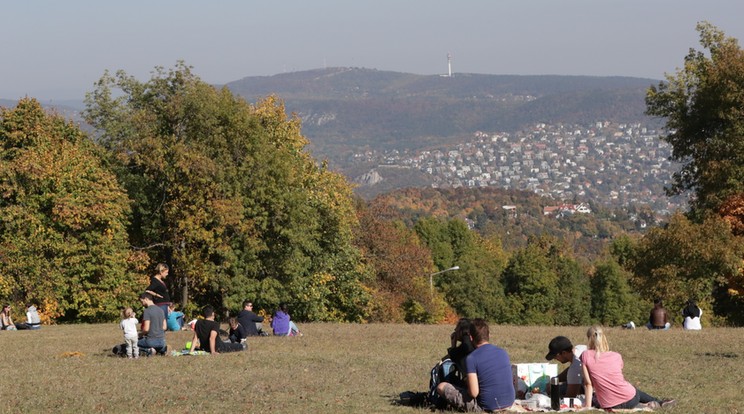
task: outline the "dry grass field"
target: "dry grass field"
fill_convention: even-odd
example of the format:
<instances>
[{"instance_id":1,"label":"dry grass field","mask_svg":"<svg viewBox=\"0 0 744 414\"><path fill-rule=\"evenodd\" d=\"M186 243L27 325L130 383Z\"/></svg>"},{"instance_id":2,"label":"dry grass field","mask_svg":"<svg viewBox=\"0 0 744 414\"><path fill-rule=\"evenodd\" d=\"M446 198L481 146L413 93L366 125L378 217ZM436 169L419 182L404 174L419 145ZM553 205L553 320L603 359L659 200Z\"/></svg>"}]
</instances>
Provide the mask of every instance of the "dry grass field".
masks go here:
<instances>
[{"instance_id":1,"label":"dry grass field","mask_svg":"<svg viewBox=\"0 0 744 414\"><path fill-rule=\"evenodd\" d=\"M47 326L38 331L0 332L0 374L1 412L26 413L204 413L212 412L255 413L417 413L429 411L395 404L398 394L406 390L425 391L429 368L445 353L451 326L412 325L300 324L304 337L286 338L267 337L251 339L246 352L213 356L154 357L135 360L113 357L111 347L123 341L117 324ZM679 400L678 406L663 411L677 413L727 413L744 412L741 396L744 373L744 329L711 328L698 332L685 332L678 327L669 331L628 330L606 329L611 348L624 355L626 377L635 385L652 395ZM547 343L555 335L564 334L577 343L584 343L585 328L491 326L491 340L509 352L513 363L542 361L547 350ZM190 337L190 332L168 333L167 340L172 349L183 346Z\"/></svg>"}]
</instances>

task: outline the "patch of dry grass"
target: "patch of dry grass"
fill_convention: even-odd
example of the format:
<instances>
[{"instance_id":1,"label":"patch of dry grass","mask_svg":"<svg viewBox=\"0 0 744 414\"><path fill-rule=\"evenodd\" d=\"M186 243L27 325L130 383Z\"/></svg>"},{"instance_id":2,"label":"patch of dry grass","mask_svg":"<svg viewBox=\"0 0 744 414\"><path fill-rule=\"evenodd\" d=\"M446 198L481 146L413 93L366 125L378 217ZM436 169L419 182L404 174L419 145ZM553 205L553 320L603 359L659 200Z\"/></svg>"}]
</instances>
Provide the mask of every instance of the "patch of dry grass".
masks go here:
<instances>
[{"instance_id":1,"label":"patch of dry grass","mask_svg":"<svg viewBox=\"0 0 744 414\"><path fill-rule=\"evenodd\" d=\"M40 413L45 412L79 413L116 412L202 413L206 412L403 413L427 412L416 408L397 406L394 402L399 393L407 390L424 391L428 385L428 370L445 353L451 326L406 325L302 324L303 338L250 338L248 352L212 356L156 357L128 360L112 356L111 348L123 340L117 324L50 326L38 331L0 332L2 374L0 382L3 397L0 412ZM744 366L744 329L711 328L698 332L606 329L611 348L624 354L626 377L635 385L652 395L679 399L677 407L664 411L678 413L730 413L743 411L739 399ZM491 326L492 342L507 349L514 363L542 361L547 350L547 343L555 335L566 335L576 343L584 343L586 328ZM190 332L169 332L167 339L171 347L182 347L190 337Z\"/></svg>"}]
</instances>

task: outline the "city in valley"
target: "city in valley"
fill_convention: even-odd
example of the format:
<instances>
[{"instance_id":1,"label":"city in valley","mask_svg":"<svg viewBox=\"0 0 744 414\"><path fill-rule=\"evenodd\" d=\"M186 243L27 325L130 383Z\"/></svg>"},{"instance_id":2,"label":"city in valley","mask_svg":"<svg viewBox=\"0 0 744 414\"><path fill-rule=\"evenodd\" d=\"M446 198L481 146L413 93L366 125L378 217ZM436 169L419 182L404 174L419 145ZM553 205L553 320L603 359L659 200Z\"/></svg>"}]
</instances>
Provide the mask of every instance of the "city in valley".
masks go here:
<instances>
[{"instance_id":1,"label":"city in valley","mask_svg":"<svg viewBox=\"0 0 744 414\"><path fill-rule=\"evenodd\" d=\"M370 186L384 179L388 168L415 169L431 175L434 187L495 187L530 191L563 202L593 202L608 206L648 205L659 214L667 214L683 207L684 203L667 196L664 190L677 166L670 160L671 146L659 138L659 131L640 123L617 123L598 121L591 125L538 124L514 133L498 132L477 132L465 142L450 147L414 152L393 150L382 153L371 151L354 154L355 162L377 163L377 167L354 181Z\"/></svg>"}]
</instances>

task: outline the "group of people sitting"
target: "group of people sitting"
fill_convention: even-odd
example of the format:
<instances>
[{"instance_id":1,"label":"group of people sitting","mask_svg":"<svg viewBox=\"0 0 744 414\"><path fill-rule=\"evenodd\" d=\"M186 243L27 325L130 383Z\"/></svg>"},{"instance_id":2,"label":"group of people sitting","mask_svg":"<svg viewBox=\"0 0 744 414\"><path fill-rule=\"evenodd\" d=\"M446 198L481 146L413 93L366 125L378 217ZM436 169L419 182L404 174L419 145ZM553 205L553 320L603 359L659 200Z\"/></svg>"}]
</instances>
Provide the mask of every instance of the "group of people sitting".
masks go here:
<instances>
[{"instance_id":1,"label":"group of people sitting","mask_svg":"<svg viewBox=\"0 0 744 414\"><path fill-rule=\"evenodd\" d=\"M448 349L448 355L462 374L454 378L450 376L436 386L436 393L445 400L447 406L460 411L475 412L485 411L489 412L507 410L514 404L516 397L513 374L510 359L506 351L490 343L488 324L482 319L469 320L462 318L451 335L452 346ZM608 340L601 327L592 325L587 332L587 345L574 347L570 340L563 336L553 337L548 346L547 360L556 360L561 363L570 363L569 367L558 375L560 397L574 397L584 394L584 408L621 409L670 407L676 404L676 400L656 398L634 387L623 376L623 360L620 354L610 350Z\"/></svg>"},{"instance_id":2,"label":"group of people sitting","mask_svg":"<svg viewBox=\"0 0 744 414\"><path fill-rule=\"evenodd\" d=\"M141 353L147 356L158 354L166 356L168 349L165 338L165 331L184 329L183 312L176 312L165 291L160 293L159 300L168 300L168 303L155 304L152 285L138 298L144 309L139 333L138 328L139 323L131 307L123 310L120 327L124 332L127 358L138 358ZM202 317L189 324L194 333L188 353L198 350L214 354L241 351L247 348L246 337L265 335L259 326L265 318L254 313L252 301L246 300L238 316L229 320L230 329L227 341L221 338L220 322L215 321L215 309L209 305L203 308ZM281 304L272 321L275 335L287 336L292 335L301 335L296 325L290 320L286 304Z\"/></svg>"},{"instance_id":3,"label":"group of people sitting","mask_svg":"<svg viewBox=\"0 0 744 414\"><path fill-rule=\"evenodd\" d=\"M14 323L11 314L11 306L8 304L3 305L2 311L0 313L0 320L1 330L23 330L27 329L34 330L41 328L41 319L35 306L30 303L26 305L26 322L22 323Z\"/></svg>"},{"instance_id":4,"label":"group of people sitting","mask_svg":"<svg viewBox=\"0 0 744 414\"><path fill-rule=\"evenodd\" d=\"M672 324L672 319L668 312L664 307L662 300L658 298L654 300L654 305L650 312L648 321L645 326L650 330L667 330L671 328ZM702 311L694 299L689 299L682 311L683 323L682 325L684 330L702 330L701 320ZM623 326L625 328L635 329L635 323L631 321Z\"/></svg>"}]
</instances>

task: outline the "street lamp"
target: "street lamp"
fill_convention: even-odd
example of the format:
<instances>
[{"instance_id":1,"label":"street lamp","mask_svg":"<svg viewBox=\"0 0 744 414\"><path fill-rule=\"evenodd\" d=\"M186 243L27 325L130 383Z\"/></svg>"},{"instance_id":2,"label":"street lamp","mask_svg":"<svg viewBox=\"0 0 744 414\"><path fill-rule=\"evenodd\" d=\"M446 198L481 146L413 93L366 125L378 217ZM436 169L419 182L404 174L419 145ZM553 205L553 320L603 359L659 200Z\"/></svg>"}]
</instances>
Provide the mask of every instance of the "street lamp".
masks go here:
<instances>
[{"instance_id":1,"label":"street lamp","mask_svg":"<svg viewBox=\"0 0 744 414\"><path fill-rule=\"evenodd\" d=\"M433 276L436 275L451 271L458 270L459 270L459 266L454 266L449 268L438 272L433 273L429 275L430 283L430 293L433 298Z\"/></svg>"}]
</instances>

